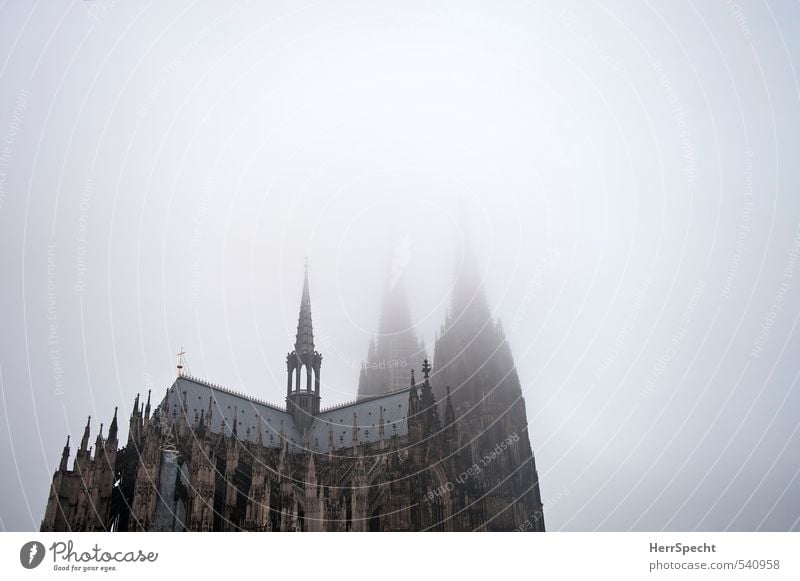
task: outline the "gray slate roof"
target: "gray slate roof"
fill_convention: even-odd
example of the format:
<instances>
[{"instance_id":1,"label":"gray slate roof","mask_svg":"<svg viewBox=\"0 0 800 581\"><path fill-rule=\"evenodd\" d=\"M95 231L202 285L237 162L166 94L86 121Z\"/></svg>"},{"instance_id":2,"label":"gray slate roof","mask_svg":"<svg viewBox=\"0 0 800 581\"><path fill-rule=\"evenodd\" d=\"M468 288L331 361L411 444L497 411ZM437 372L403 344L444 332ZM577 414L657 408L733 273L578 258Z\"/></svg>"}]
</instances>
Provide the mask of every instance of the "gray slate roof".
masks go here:
<instances>
[{"instance_id":1,"label":"gray slate roof","mask_svg":"<svg viewBox=\"0 0 800 581\"><path fill-rule=\"evenodd\" d=\"M210 428L213 433L232 434L234 413L237 417L237 437L242 440L249 439L252 443L257 441L257 425L261 424L262 438L266 446L277 448L280 444L280 433L282 429L292 451L302 451L303 436L296 428L292 417L284 408L191 376L181 375L172 385L159 405L160 410L167 410L169 422L176 421L181 407L181 399L185 391L189 426L203 413L208 427L207 411L210 397L212 410ZM406 420L409 388L370 398L323 409L313 422L308 435L308 446L313 452L328 453L329 429L333 430L334 450L353 447L353 430L354 420L357 430L357 444L379 441L379 420L382 407L384 419L384 436L387 441L393 436L404 437L408 432Z\"/></svg>"}]
</instances>

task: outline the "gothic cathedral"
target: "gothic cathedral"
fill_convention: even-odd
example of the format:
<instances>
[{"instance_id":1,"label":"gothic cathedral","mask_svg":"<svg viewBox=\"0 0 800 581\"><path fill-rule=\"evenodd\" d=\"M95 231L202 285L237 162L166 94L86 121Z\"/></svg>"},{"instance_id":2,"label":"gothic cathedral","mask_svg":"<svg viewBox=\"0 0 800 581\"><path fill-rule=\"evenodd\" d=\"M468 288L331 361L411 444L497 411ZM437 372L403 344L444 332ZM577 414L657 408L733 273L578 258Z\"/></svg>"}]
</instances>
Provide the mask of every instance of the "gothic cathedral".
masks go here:
<instances>
[{"instance_id":1,"label":"gothic cathedral","mask_svg":"<svg viewBox=\"0 0 800 581\"><path fill-rule=\"evenodd\" d=\"M361 371L356 402L325 408L321 407L320 375L324 356L315 350L308 272L305 276L294 348L286 357L286 406L277 406L180 372L159 403L152 408L150 392L145 404L136 396L124 444L120 446L117 410L104 437L102 424L93 447L89 447L91 417L87 423L71 469L69 436L52 482L41 531L545 531L537 470L531 445L521 384L502 327L492 316L475 270L466 269L457 278L448 315L435 341L432 366L414 332L401 280L386 290L377 342L372 342Z\"/></svg>"}]
</instances>

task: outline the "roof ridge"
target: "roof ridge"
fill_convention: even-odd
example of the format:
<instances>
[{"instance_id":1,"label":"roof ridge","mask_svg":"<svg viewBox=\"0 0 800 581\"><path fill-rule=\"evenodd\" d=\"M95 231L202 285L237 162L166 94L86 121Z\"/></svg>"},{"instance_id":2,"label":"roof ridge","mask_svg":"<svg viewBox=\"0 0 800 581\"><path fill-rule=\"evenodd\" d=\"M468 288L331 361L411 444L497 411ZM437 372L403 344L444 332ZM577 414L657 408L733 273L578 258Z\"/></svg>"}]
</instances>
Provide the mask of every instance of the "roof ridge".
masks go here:
<instances>
[{"instance_id":1,"label":"roof ridge","mask_svg":"<svg viewBox=\"0 0 800 581\"><path fill-rule=\"evenodd\" d=\"M278 405L244 393L189 374L182 373L178 379L184 379L195 382L239 398L271 408L277 411L286 412L286 408L281 407Z\"/></svg>"},{"instance_id":2,"label":"roof ridge","mask_svg":"<svg viewBox=\"0 0 800 581\"><path fill-rule=\"evenodd\" d=\"M408 386L405 387L372 395L364 396L353 400L349 400L326 408L320 409L320 414L327 412L357 405L363 403L378 400L390 396L405 392L416 386Z\"/></svg>"}]
</instances>

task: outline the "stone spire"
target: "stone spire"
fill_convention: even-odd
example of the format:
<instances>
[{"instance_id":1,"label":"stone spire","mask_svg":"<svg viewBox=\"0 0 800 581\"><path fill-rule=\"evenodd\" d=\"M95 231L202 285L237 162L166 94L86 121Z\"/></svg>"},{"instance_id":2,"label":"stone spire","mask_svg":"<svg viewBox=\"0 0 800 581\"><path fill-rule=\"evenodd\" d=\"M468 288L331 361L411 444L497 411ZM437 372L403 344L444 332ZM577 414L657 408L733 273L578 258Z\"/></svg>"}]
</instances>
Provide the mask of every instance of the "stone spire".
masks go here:
<instances>
[{"instance_id":1,"label":"stone spire","mask_svg":"<svg viewBox=\"0 0 800 581\"><path fill-rule=\"evenodd\" d=\"M294 347L297 354L310 353L314 353L314 343L309 285L308 264L306 260L304 281L295 343Z\"/></svg>"},{"instance_id":2,"label":"stone spire","mask_svg":"<svg viewBox=\"0 0 800 581\"><path fill-rule=\"evenodd\" d=\"M90 428L91 416L89 416L84 431L80 446L80 451L86 452L90 433Z\"/></svg>"},{"instance_id":3,"label":"stone spire","mask_svg":"<svg viewBox=\"0 0 800 581\"><path fill-rule=\"evenodd\" d=\"M98 454L99 454L101 449L102 449L104 443L103 434L103 422L102 424L101 422L99 431L96 437L95 448Z\"/></svg>"},{"instance_id":4,"label":"stone spire","mask_svg":"<svg viewBox=\"0 0 800 581\"><path fill-rule=\"evenodd\" d=\"M148 389L148 393L147 400L145 408L144 417L145 422L147 422L148 421L150 417L151 405L150 401L151 397L151 391L152 390Z\"/></svg>"},{"instance_id":5,"label":"stone spire","mask_svg":"<svg viewBox=\"0 0 800 581\"><path fill-rule=\"evenodd\" d=\"M491 312L483 284L484 276L472 247L466 240L458 249L456 272L448 313L435 343L434 356L433 390L437 399L446 397L444 409L446 426L464 434L477 434L469 444L474 454L483 455L490 453L502 438L516 435L519 440L516 450L517 467L499 462L484 476L484 483L496 494L514 498L508 505L542 506L522 389L511 351L502 328ZM533 530L544 530L543 518L538 518ZM515 479L526 483L526 489L516 488ZM496 530L497 523L492 521L487 530ZM456 407L460 412L454 424ZM488 506L479 510L492 510ZM449 437L457 437L452 431Z\"/></svg>"},{"instance_id":6,"label":"stone spire","mask_svg":"<svg viewBox=\"0 0 800 581\"><path fill-rule=\"evenodd\" d=\"M59 469L63 471L67 470L67 465L70 453L70 437L68 434L67 438L66 443L63 449Z\"/></svg>"},{"instance_id":7,"label":"stone spire","mask_svg":"<svg viewBox=\"0 0 800 581\"><path fill-rule=\"evenodd\" d=\"M117 414L119 408L115 407L114 415L111 423L109 428L108 443L116 443L117 439L118 431L118 427Z\"/></svg>"},{"instance_id":8,"label":"stone spire","mask_svg":"<svg viewBox=\"0 0 800 581\"><path fill-rule=\"evenodd\" d=\"M310 427L314 417L319 413L320 405L320 376L322 355L314 350L314 346L309 283L308 263L306 260L304 280L294 351L287 354L286 362L287 368L287 409L292 416L296 427L301 433Z\"/></svg>"},{"instance_id":9,"label":"stone spire","mask_svg":"<svg viewBox=\"0 0 800 581\"><path fill-rule=\"evenodd\" d=\"M129 422L128 439L128 443L130 444L138 441L140 434L140 429L142 425L141 417L139 413L139 404L140 394L137 393L133 406Z\"/></svg>"},{"instance_id":10,"label":"stone spire","mask_svg":"<svg viewBox=\"0 0 800 581\"><path fill-rule=\"evenodd\" d=\"M409 421L413 420L417 412L418 402L418 395L416 387L414 374L414 370L412 368L411 373L411 378L410 383L408 409L407 416Z\"/></svg>"},{"instance_id":11,"label":"stone spire","mask_svg":"<svg viewBox=\"0 0 800 581\"><path fill-rule=\"evenodd\" d=\"M469 239L465 237L461 241L457 250L455 279L453 287L451 306L451 317L467 317L479 319L483 322L492 318L483 286L483 276L473 247Z\"/></svg>"},{"instance_id":12,"label":"stone spire","mask_svg":"<svg viewBox=\"0 0 800 581\"><path fill-rule=\"evenodd\" d=\"M89 416L84 431L82 439L73 464L73 470L78 470L82 475L91 457L91 453L88 448L88 444L90 433L91 416Z\"/></svg>"},{"instance_id":13,"label":"stone spire","mask_svg":"<svg viewBox=\"0 0 800 581\"><path fill-rule=\"evenodd\" d=\"M453 386L453 405L486 402L483 394L490 394L490 398L500 396L501 391L510 402L522 394L518 385L513 385L517 374L501 327L494 321L484 290L481 270L472 247L468 240L463 240L457 251L456 270L451 299L447 315L436 341L434 349L435 385L434 390L438 400L443 398L445 385Z\"/></svg>"}]
</instances>

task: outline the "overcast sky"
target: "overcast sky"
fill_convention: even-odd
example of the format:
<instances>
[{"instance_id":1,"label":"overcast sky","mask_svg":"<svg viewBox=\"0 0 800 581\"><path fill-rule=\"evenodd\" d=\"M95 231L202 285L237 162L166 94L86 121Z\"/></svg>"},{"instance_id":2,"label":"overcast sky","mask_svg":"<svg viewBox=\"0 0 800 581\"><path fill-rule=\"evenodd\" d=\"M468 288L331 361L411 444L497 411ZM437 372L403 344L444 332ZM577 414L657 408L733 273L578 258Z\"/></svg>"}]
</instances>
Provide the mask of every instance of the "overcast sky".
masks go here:
<instances>
[{"instance_id":1,"label":"overcast sky","mask_svg":"<svg viewBox=\"0 0 800 581\"><path fill-rule=\"evenodd\" d=\"M107 425L117 404L125 423L136 393L152 388L160 398L175 376L175 354L183 347L192 374L279 404L285 391L285 355L292 347L306 255L310 263L311 297L318 351L323 352L323 406L355 398L359 366L378 323L380 293L391 265L403 272L415 322L430 351L447 305L457 241L467 224L483 270L488 300L506 329L522 382L549 530L798 530L800 515L800 339L796 327L800 310L800 93L795 69L800 41L800 8L796 3L726 2L386 2L149 3L101 0L35 3L11 0L0 5L0 462L0 530L37 530L66 435L77 439L88 414Z\"/></svg>"}]
</instances>

